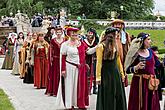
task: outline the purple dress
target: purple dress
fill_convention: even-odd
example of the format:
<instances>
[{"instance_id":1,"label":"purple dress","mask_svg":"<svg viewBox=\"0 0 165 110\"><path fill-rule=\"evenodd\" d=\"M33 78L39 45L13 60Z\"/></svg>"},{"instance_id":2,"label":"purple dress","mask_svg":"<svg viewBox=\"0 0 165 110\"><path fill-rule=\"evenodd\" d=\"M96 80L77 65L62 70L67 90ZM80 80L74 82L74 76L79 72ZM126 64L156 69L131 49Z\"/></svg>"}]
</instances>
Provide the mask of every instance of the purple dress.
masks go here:
<instances>
[{"instance_id":1,"label":"purple dress","mask_svg":"<svg viewBox=\"0 0 165 110\"><path fill-rule=\"evenodd\" d=\"M134 74L132 80L130 91L129 101L128 106L128 110L160 110L159 97L158 92L157 90L153 91L149 90L148 87L148 79L142 78L142 83L139 87L140 77L135 75L140 74L144 74L151 75L155 75L154 69L155 63L158 59L155 55L151 49L147 49L149 50L149 56L145 58L146 60L146 65L144 69L138 70L138 72L136 73L132 73ZM139 59L140 55L139 54L131 66L127 68L127 73L131 73L133 72L132 67L138 64L139 63ZM141 92L139 90L141 86ZM141 95L140 94L141 93L142 93ZM139 97L141 96L141 98Z\"/></svg>"}]
</instances>

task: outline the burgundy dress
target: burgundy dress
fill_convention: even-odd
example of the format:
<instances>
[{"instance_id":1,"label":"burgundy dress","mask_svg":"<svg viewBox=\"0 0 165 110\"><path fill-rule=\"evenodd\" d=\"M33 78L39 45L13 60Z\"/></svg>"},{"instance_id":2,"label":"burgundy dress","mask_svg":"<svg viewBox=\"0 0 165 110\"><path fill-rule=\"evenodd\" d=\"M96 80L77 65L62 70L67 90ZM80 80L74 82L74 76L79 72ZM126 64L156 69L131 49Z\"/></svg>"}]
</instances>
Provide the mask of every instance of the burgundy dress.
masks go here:
<instances>
[{"instance_id":1,"label":"burgundy dress","mask_svg":"<svg viewBox=\"0 0 165 110\"><path fill-rule=\"evenodd\" d=\"M48 77L48 81L46 89L46 93L44 94L54 95L52 96L57 96L58 86L59 86L60 74L60 50L61 44L66 40L64 40L60 43L57 42L55 38L50 41L49 56L48 58L49 62L49 68Z\"/></svg>"},{"instance_id":2,"label":"burgundy dress","mask_svg":"<svg viewBox=\"0 0 165 110\"><path fill-rule=\"evenodd\" d=\"M142 82L141 86L139 86L140 77L136 75L139 74L144 74L151 75L155 75L154 69L155 63L158 59L157 58L151 49L148 49L150 54L149 56L145 58L146 60L146 65L144 69L138 70L138 73L134 73L132 80L130 91L129 101L128 106L128 110L160 110L159 97L158 92L157 90L153 91L149 90L148 87L148 79L142 78ZM139 59L140 55L139 54L131 66L127 69L127 73L130 73L134 71L131 68L139 63ZM142 87L142 92L141 90L142 95L142 99L140 101L140 93L139 89L140 89L139 87ZM141 105L141 107L140 108L140 103ZM143 102L141 103L139 102Z\"/></svg>"},{"instance_id":3,"label":"burgundy dress","mask_svg":"<svg viewBox=\"0 0 165 110\"><path fill-rule=\"evenodd\" d=\"M78 91L77 106L80 108L84 108L89 105L89 100L88 91L87 76L86 72L87 70L85 57L86 55L86 51L88 47L87 46L84 42L81 42L81 44L78 48L77 46L78 50L78 52L80 57L79 57L81 67L80 65L79 69L78 84L78 89L77 93Z\"/></svg>"}]
</instances>

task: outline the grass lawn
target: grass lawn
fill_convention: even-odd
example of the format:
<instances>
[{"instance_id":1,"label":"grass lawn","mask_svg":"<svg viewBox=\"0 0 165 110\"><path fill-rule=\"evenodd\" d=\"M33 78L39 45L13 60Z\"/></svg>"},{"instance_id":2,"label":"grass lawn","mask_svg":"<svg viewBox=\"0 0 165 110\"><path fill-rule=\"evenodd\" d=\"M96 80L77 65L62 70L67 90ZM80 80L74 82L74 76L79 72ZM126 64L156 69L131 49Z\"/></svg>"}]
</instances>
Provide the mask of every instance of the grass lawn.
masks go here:
<instances>
[{"instance_id":1,"label":"grass lawn","mask_svg":"<svg viewBox=\"0 0 165 110\"><path fill-rule=\"evenodd\" d=\"M141 32L149 33L151 36L152 41L153 43L151 44L159 47L159 49L165 48L164 47L165 34L165 30L127 30L127 33L128 31L130 35L132 35L136 36Z\"/></svg>"},{"instance_id":2,"label":"grass lawn","mask_svg":"<svg viewBox=\"0 0 165 110\"><path fill-rule=\"evenodd\" d=\"M13 106L10 102L10 100L9 100L7 95L6 95L2 89L0 89L0 110L15 110Z\"/></svg>"},{"instance_id":3,"label":"grass lawn","mask_svg":"<svg viewBox=\"0 0 165 110\"><path fill-rule=\"evenodd\" d=\"M152 45L158 46L159 49L161 49L165 48L164 45L164 43L163 43L165 39L165 30L127 30L127 32L131 35L137 36L140 32L142 32L149 33L151 36L152 41L153 41ZM97 30L97 31L100 36L100 33L104 30Z\"/></svg>"}]
</instances>

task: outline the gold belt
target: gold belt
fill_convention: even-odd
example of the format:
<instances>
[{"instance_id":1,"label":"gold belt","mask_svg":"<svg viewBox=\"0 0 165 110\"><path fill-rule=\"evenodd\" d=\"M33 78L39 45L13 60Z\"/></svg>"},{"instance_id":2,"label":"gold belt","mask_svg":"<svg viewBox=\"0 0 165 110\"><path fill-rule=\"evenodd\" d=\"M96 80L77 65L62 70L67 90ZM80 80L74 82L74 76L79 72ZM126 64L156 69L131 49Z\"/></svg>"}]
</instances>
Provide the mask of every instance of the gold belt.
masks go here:
<instances>
[{"instance_id":1,"label":"gold belt","mask_svg":"<svg viewBox=\"0 0 165 110\"><path fill-rule=\"evenodd\" d=\"M152 77L152 75L144 74L134 74L134 76L136 76L140 78L139 81L139 110L142 108L143 102L142 89L142 81L143 77L145 79L150 79L148 78Z\"/></svg>"}]
</instances>

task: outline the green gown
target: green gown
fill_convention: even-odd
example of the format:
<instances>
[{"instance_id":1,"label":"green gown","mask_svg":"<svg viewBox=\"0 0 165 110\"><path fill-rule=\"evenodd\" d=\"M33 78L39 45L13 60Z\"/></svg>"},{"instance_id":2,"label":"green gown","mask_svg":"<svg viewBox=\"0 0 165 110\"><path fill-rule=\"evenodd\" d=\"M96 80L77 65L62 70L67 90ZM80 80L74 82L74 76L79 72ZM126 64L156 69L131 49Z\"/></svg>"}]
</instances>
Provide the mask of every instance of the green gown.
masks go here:
<instances>
[{"instance_id":1,"label":"green gown","mask_svg":"<svg viewBox=\"0 0 165 110\"><path fill-rule=\"evenodd\" d=\"M96 110L127 110L126 100L124 87L122 82L121 79L121 78L117 64L117 56L115 52L115 58L112 60L102 60L101 77L101 84L99 85L97 99L97 103Z\"/></svg>"},{"instance_id":2,"label":"green gown","mask_svg":"<svg viewBox=\"0 0 165 110\"><path fill-rule=\"evenodd\" d=\"M14 44L11 40L10 37L7 42L7 47L8 51L5 53L5 58L3 63L2 68L3 69L11 70L13 66L13 54L14 48Z\"/></svg>"}]
</instances>

